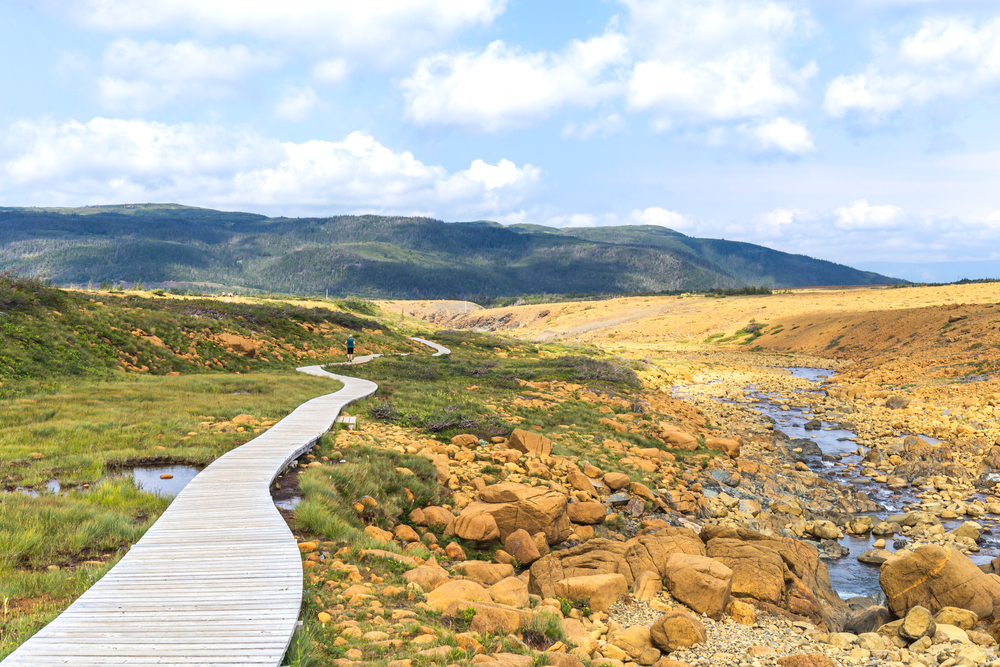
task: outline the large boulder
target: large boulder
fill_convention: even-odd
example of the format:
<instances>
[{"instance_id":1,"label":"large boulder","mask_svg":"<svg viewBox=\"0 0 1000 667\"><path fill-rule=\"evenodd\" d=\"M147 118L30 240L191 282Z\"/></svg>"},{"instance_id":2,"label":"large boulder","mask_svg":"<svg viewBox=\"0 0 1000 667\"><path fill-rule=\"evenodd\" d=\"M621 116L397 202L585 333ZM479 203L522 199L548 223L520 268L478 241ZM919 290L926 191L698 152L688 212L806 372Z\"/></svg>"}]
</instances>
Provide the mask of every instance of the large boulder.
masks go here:
<instances>
[{"instance_id":1,"label":"large boulder","mask_svg":"<svg viewBox=\"0 0 1000 667\"><path fill-rule=\"evenodd\" d=\"M488 546L500 538L500 532L497 524L493 516L485 511L480 513L464 513L451 522L446 531L447 535L456 537L476 543L480 548Z\"/></svg>"},{"instance_id":2,"label":"large boulder","mask_svg":"<svg viewBox=\"0 0 1000 667\"><path fill-rule=\"evenodd\" d=\"M1000 598L1000 576L983 573L970 559L958 551L935 545L925 545L916 548L912 553L903 555L881 565L879 583L886 596L888 608L896 615L902 617L913 607L919 605L935 613L946 607L957 607L975 612L980 619L993 615L995 605Z\"/></svg>"},{"instance_id":3,"label":"large boulder","mask_svg":"<svg viewBox=\"0 0 1000 667\"><path fill-rule=\"evenodd\" d=\"M513 566L509 564L492 563L484 561L474 560L468 560L459 563L452 567L453 571L461 575L477 581L487 586L491 586L504 579L514 576L515 572Z\"/></svg>"},{"instance_id":4,"label":"large boulder","mask_svg":"<svg viewBox=\"0 0 1000 667\"><path fill-rule=\"evenodd\" d=\"M914 641L926 635L927 636L933 637L936 631L936 623L930 611L921 606L915 606L910 608L903 620L899 628L899 635L905 639L910 641Z\"/></svg>"},{"instance_id":5,"label":"large boulder","mask_svg":"<svg viewBox=\"0 0 1000 667\"><path fill-rule=\"evenodd\" d=\"M619 563L628 548L624 543L602 538L596 538L572 548L549 553L532 564L529 573L529 591L544 598L555 597L556 583L567 578L602 574L611 574L618 573Z\"/></svg>"},{"instance_id":6,"label":"large boulder","mask_svg":"<svg viewBox=\"0 0 1000 667\"><path fill-rule=\"evenodd\" d=\"M551 440L539 434L520 429L515 429L509 437L509 447L530 455L541 457L550 455L552 450L552 445Z\"/></svg>"},{"instance_id":7,"label":"large boulder","mask_svg":"<svg viewBox=\"0 0 1000 667\"><path fill-rule=\"evenodd\" d=\"M495 602L501 604L517 607L526 607L529 603L529 596L527 584L522 579L512 576L501 580L489 587L488 591Z\"/></svg>"},{"instance_id":8,"label":"large boulder","mask_svg":"<svg viewBox=\"0 0 1000 667\"><path fill-rule=\"evenodd\" d=\"M706 552L705 545L694 531L686 528L666 527L654 533L640 536L628 547L616 570L625 576L630 586L641 573L647 571L656 572L662 579L666 573L666 563L671 554L680 553L704 556Z\"/></svg>"},{"instance_id":9,"label":"large boulder","mask_svg":"<svg viewBox=\"0 0 1000 667\"><path fill-rule=\"evenodd\" d=\"M522 529L518 529L506 537L504 543L504 549L522 566L529 566L541 557L532 537L528 532Z\"/></svg>"},{"instance_id":10,"label":"large boulder","mask_svg":"<svg viewBox=\"0 0 1000 667\"><path fill-rule=\"evenodd\" d=\"M482 489L478 494L478 500L470 504L463 509L461 516L474 515L484 513L489 514L494 519L503 540L516 531L522 529L533 535L538 532L544 532L548 544L553 545L562 542L572 534L572 525L567 513L567 497L560 492L511 482L502 482Z\"/></svg>"},{"instance_id":11,"label":"large boulder","mask_svg":"<svg viewBox=\"0 0 1000 667\"><path fill-rule=\"evenodd\" d=\"M589 501L587 502L576 502L567 504L567 514L572 522L578 524L598 524L604 522L607 514L607 509L602 503L598 502Z\"/></svg>"},{"instance_id":12,"label":"large boulder","mask_svg":"<svg viewBox=\"0 0 1000 667\"><path fill-rule=\"evenodd\" d=\"M444 611L450 603L456 600L491 602L491 596L485 588L477 583L469 580L454 580L440 585L427 595L427 604L437 611Z\"/></svg>"},{"instance_id":13,"label":"large boulder","mask_svg":"<svg viewBox=\"0 0 1000 667\"><path fill-rule=\"evenodd\" d=\"M463 617L470 608L474 611L470 630L484 634L495 633L510 634L530 625L536 615L529 610L521 609L508 605L478 600L454 599L441 609L446 617Z\"/></svg>"},{"instance_id":14,"label":"large boulder","mask_svg":"<svg viewBox=\"0 0 1000 667\"><path fill-rule=\"evenodd\" d=\"M662 651L670 653L684 647L689 646L707 641L707 634L704 626L699 619L686 612L680 611L672 611L659 618L650 628L650 637L653 644Z\"/></svg>"},{"instance_id":15,"label":"large boulder","mask_svg":"<svg viewBox=\"0 0 1000 667\"><path fill-rule=\"evenodd\" d=\"M724 451L729 457L734 459L739 458L741 451L740 442L734 439L726 438L708 438L705 443L705 448L712 450Z\"/></svg>"},{"instance_id":16,"label":"large boulder","mask_svg":"<svg viewBox=\"0 0 1000 667\"><path fill-rule=\"evenodd\" d=\"M666 572L665 579L671 595L697 613L706 615L716 620L720 620L730 599L733 575L733 571L725 565L705 556L676 553L668 558L665 566Z\"/></svg>"},{"instance_id":17,"label":"large boulder","mask_svg":"<svg viewBox=\"0 0 1000 667\"><path fill-rule=\"evenodd\" d=\"M833 590L826 565L819 558L819 552L814 546L791 538L768 536L746 528L711 525L703 528L699 536L706 541L707 555L721 562L733 570L732 594L736 597L752 598L766 604L771 604L828 629L836 629L847 619L848 607Z\"/></svg>"},{"instance_id":18,"label":"large boulder","mask_svg":"<svg viewBox=\"0 0 1000 667\"><path fill-rule=\"evenodd\" d=\"M572 577L556 582L555 587L555 596L569 600L586 600L591 610L605 612L617 600L628 591L628 586L623 576L619 574L601 574L586 576Z\"/></svg>"},{"instance_id":19,"label":"large boulder","mask_svg":"<svg viewBox=\"0 0 1000 667\"><path fill-rule=\"evenodd\" d=\"M708 556L726 566L731 572L731 593L738 597L747 597L778 605L783 601L785 587L784 580L785 566L780 554L767 546L725 538L718 538L708 542Z\"/></svg>"}]
</instances>

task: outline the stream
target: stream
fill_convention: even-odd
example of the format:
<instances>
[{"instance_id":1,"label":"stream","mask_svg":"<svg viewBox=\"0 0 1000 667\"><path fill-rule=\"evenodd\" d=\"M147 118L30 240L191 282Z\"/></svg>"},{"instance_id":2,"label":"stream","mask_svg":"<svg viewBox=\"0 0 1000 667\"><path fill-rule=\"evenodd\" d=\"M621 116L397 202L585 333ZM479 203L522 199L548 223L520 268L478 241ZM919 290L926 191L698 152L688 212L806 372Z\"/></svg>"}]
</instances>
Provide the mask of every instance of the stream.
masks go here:
<instances>
[{"instance_id":1,"label":"stream","mask_svg":"<svg viewBox=\"0 0 1000 667\"><path fill-rule=\"evenodd\" d=\"M825 424L821 430L805 430L805 423L810 420L808 409L788 405L786 410L776 401L777 395L753 392L753 396L760 402L744 406L749 407L774 420L774 427L792 438L805 438L813 440L824 454L836 457L836 461L825 461L818 457L810 457L807 464L813 471L841 484L852 486L857 491L863 492L885 509L866 514L876 520L883 520L890 515L919 510L920 502L912 487L892 489L867 477L858 475L858 470L848 471L846 465L860 463L861 457L854 453L860 446L854 441L857 436L853 431ZM871 548L877 537L871 536L864 537L848 535L838 542L849 550L849 554L838 559L826 560L833 588L844 599L856 596L869 596L882 594L878 582L879 566L862 563L856 557ZM968 555L977 565L988 563L1000 553L1000 541L985 522L980 522L983 527L980 552ZM832 370L813 368L788 368L792 375L818 385L825 378L834 374ZM961 525L966 519L961 518L954 520L940 520L946 531ZM885 549L895 551L892 538L887 538ZM933 444L941 441L925 436L918 436ZM985 498L980 494L974 494L967 499ZM810 391L814 393L820 392L818 388Z\"/></svg>"}]
</instances>

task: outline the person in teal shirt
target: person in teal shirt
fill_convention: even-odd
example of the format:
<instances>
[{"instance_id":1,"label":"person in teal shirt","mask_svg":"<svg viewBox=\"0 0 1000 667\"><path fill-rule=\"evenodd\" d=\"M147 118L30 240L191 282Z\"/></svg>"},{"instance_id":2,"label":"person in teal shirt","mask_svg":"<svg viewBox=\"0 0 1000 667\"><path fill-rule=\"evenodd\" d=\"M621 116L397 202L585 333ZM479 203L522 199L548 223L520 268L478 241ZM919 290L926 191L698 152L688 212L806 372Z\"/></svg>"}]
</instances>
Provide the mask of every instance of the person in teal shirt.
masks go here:
<instances>
[{"instance_id":1,"label":"person in teal shirt","mask_svg":"<svg viewBox=\"0 0 1000 667\"><path fill-rule=\"evenodd\" d=\"M354 341L353 334L350 334L346 342L347 346L347 358L349 362L353 362L354 352Z\"/></svg>"}]
</instances>

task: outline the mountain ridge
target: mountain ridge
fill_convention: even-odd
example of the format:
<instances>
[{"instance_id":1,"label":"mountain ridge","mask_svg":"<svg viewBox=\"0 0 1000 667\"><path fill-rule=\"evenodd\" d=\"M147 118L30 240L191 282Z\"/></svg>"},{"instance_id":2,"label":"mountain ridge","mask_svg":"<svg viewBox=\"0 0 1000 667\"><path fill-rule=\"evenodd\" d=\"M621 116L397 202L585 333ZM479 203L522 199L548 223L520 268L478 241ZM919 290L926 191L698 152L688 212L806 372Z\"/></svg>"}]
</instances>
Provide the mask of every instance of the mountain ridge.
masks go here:
<instances>
[{"instance_id":1,"label":"mountain ridge","mask_svg":"<svg viewBox=\"0 0 1000 667\"><path fill-rule=\"evenodd\" d=\"M825 285L892 284L904 281L805 256L789 254L747 243L691 237L669 229L647 226L557 229L533 225L504 226L492 221L449 223L425 217L356 215L315 218L285 218L166 204L135 204L81 208L0 208L0 269L44 276L56 283L144 282L147 286L181 283L303 294L329 293L392 298L437 298L456 295L505 296L528 293L606 293L683 291L761 285L777 288Z\"/></svg>"}]
</instances>

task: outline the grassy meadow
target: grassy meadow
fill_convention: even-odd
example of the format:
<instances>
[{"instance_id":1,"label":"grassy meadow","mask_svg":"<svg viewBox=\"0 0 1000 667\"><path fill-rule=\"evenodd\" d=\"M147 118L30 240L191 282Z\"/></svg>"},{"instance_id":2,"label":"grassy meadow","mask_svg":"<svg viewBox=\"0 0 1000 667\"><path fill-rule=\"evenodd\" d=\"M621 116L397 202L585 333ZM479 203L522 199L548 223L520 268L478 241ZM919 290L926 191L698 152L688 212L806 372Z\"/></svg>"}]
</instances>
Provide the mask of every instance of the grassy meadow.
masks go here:
<instances>
[{"instance_id":1,"label":"grassy meadow","mask_svg":"<svg viewBox=\"0 0 1000 667\"><path fill-rule=\"evenodd\" d=\"M339 383L294 372L293 366L342 360L342 338L354 331L363 351L411 351L422 347L371 319L338 309L308 308L273 302L251 304L162 298L130 293L66 292L8 274L0 276L0 660L101 577L162 513L170 500L140 490L126 472L133 466L180 464L201 467L268 428L306 400L339 389ZM229 336L252 342L241 348Z\"/></svg>"}]
</instances>

